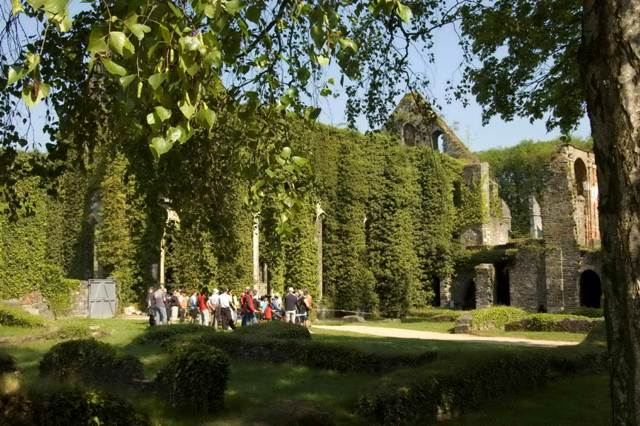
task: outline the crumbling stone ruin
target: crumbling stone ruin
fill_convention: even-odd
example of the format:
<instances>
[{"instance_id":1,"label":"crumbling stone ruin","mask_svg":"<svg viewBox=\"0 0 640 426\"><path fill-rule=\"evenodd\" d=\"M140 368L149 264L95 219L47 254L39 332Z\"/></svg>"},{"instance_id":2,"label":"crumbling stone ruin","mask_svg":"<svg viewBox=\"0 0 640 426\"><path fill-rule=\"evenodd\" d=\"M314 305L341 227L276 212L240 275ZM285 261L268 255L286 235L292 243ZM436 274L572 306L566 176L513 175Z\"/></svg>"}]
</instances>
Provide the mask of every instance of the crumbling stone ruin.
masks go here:
<instances>
[{"instance_id":1,"label":"crumbling stone ruin","mask_svg":"<svg viewBox=\"0 0 640 426\"><path fill-rule=\"evenodd\" d=\"M439 305L463 309L481 308L496 305L511 305L531 311L561 312L580 307L602 307L602 293L600 277L598 210L598 190L594 154L568 144L561 145L547 166L542 197L539 201L532 195L529 200L530 212L530 238L525 241L510 241L511 217L508 205L499 197L498 184L492 179L489 164L481 162L464 144L444 121L419 95L409 94L401 101L387 126L389 130L399 135L406 146L425 145L468 163L463 168L464 184L479 186L487 212L479 223L473 224L464 229L459 237L462 245L477 251L466 264L459 265L453 276L440 277Z\"/></svg>"}]
</instances>

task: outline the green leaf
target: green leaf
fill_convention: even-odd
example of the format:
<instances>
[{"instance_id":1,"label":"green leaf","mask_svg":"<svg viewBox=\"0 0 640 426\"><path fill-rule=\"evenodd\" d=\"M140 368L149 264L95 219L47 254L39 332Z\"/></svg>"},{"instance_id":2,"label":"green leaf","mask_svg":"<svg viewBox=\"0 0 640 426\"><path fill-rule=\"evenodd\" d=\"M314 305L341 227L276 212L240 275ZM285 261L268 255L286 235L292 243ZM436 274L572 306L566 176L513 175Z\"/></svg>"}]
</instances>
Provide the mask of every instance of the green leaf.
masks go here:
<instances>
[{"instance_id":1,"label":"green leaf","mask_svg":"<svg viewBox=\"0 0 640 426\"><path fill-rule=\"evenodd\" d=\"M225 0L222 4L223 9L228 13L233 16L241 10L244 6L244 2L240 0Z\"/></svg>"},{"instance_id":2,"label":"green leaf","mask_svg":"<svg viewBox=\"0 0 640 426\"><path fill-rule=\"evenodd\" d=\"M50 87L47 84L35 81L31 84L23 86L22 98L29 108L33 107L49 94Z\"/></svg>"},{"instance_id":3,"label":"green leaf","mask_svg":"<svg viewBox=\"0 0 640 426\"><path fill-rule=\"evenodd\" d=\"M321 112L321 108L314 107L310 107L306 109L305 114L306 118L310 119L311 120L316 120L320 114Z\"/></svg>"},{"instance_id":4,"label":"green leaf","mask_svg":"<svg viewBox=\"0 0 640 426\"><path fill-rule=\"evenodd\" d=\"M151 126L157 124L156 117L154 113L149 113L148 115L147 113L146 119L147 123Z\"/></svg>"},{"instance_id":5,"label":"green leaf","mask_svg":"<svg viewBox=\"0 0 640 426\"><path fill-rule=\"evenodd\" d=\"M182 49L186 51L194 51L199 50L202 46L202 42L199 37L193 36L184 36L179 39L179 43Z\"/></svg>"},{"instance_id":6,"label":"green leaf","mask_svg":"<svg viewBox=\"0 0 640 426\"><path fill-rule=\"evenodd\" d=\"M24 8L20 0L12 0L12 14L15 15L20 14L18 13L24 12Z\"/></svg>"},{"instance_id":7,"label":"green leaf","mask_svg":"<svg viewBox=\"0 0 640 426\"><path fill-rule=\"evenodd\" d=\"M151 28L147 25L141 24L136 23L136 24L129 25L128 27L132 34L133 34L139 39L137 40L141 40L144 38L145 34L151 32Z\"/></svg>"},{"instance_id":8,"label":"green leaf","mask_svg":"<svg viewBox=\"0 0 640 426\"><path fill-rule=\"evenodd\" d=\"M106 37L103 33L99 28L93 28L90 34L88 45L87 49L89 52L94 54L99 53L107 53L108 47L106 41Z\"/></svg>"},{"instance_id":9,"label":"green leaf","mask_svg":"<svg viewBox=\"0 0 640 426\"><path fill-rule=\"evenodd\" d=\"M324 45L325 41L325 33L320 25L316 24L312 24L310 32L311 32L311 36L317 49L321 49Z\"/></svg>"},{"instance_id":10,"label":"green leaf","mask_svg":"<svg viewBox=\"0 0 640 426\"><path fill-rule=\"evenodd\" d=\"M211 19L215 17L216 11L216 7L211 4L205 4L203 8L203 12L205 15L206 16Z\"/></svg>"},{"instance_id":11,"label":"green leaf","mask_svg":"<svg viewBox=\"0 0 640 426\"><path fill-rule=\"evenodd\" d=\"M192 105L187 97L183 102L178 105L180 110L187 120L191 119L195 113L196 108Z\"/></svg>"},{"instance_id":12,"label":"green leaf","mask_svg":"<svg viewBox=\"0 0 640 426\"><path fill-rule=\"evenodd\" d=\"M119 78L119 81L123 88L127 88L135 79L136 78L136 74L129 74L131 75L124 76Z\"/></svg>"},{"instance_id":13,"label":"green leaf","mask_svg":"<svg viewBox=\"0 0 640 426\"><path fill-rule=\"evenodd\" d=\"M109 33L109 44L118 54L123 55L124 51L125 44L127 43L128 39L124 33L119 31L113 31Z\"/></svg>"},{"instance_id":14,"label":"green leaf","mask_svg":"<svg viewBox=\"0 0 640 426\"><path fill-rule=\"evenodd\" d=\"M26 55L27 73L31 72L36 69L40 62L40 55L29 52Z\"/></svg>"},{"instance_id":15,"label":"green leaf","mask_svg":"<svg viewBox=\"0 0 640 426\"><path fill-rule=\"evenodd\" d=\"M301 157L297 156L293 156L292 159L291 159L294 164L299 167L302 168L310 166L308 159Z\"/></svg>"},{"instance_id":16,"label":"green leaf","mask_svg":"<svg viewBox=\"0 0 640 426\"><path fill-rule=\"evenodd\" d=\"M180 127L169 127L171 128L167 129L166 136L167 138L172 144L177 141L181 139L183 135L183 129Z\"/></svg>"},{"instance_id":17,"label":"green leaf","mask_svg":"<svg viewBox=\"0 0 640 426\"><path fill-rule=\"evenodd\" d=\"M261 8L257 5L251 5L247 10L245 15L248 20L254 23L258 24L260 20L260 17L262 12Z\"/></svg>"},{"instance_id":18,"label":"green leaf","mask_svg":"<svg viewBox=\"0 0 640 426\"><path fill-rule=\"evenodd\" d=\"M169 7L176 17L181 18L184 16L183 12L173 4L173 0L170 0L166 2Z\"/></svg>"},{"instance_id":19,"label":"green leaf","mask_svg":"<svg viewBox=\"0 0 640 426\"><path fill-rule=\"evenodd\" d=\"M356 53L358 49L357 44L352 40L348 38L342 38L338 41L343 49L349 49Z\"/></svg>"},{"instance_id":20,"label":"green leaf","mask_svg":"<svg viewBox=\"0 0 640 426\"><path fill-rule=\"evenodd\" d=\"M399 17L406 23L408 23L412 18L412 12L409 6L407 6L400 2L397 2L397 7L396 12Z\"/></svg>"},{"instance_id":21,"label":"green leaf","mask_svg":"<svg viewBox=\"0 0 640 426\"><path fill-rule=\"evenodd\" d=\"M317 55L316 58L317 63L322 66L327 66L329 63L329 58L325 56L321 55Z\"/></svg>"},{"instance_id":22,"label":"green leaf","mask_svg":"<svg viewBox=\"0 0 640 426\"><path fill-rule=\"evenodd\" d=\"M21 68L17 68L9 67L8 72L7 82L7 86L10 86L14 84L18 81L22 79L26 74L25 70Z\"/></svg>"},{"instance_id":23,"label":"green leaf","mask_svg":"<svg viewBox=\"0 0 640 426\"><path fill-rule=\"evenodd\" d=\"M217 117L216 113L208 108L204 108L199 111L197 115L197 119L200 121L203 126L208 126L209 129L212 128L216 121Z\"/></svg>"},{"instance_id":24,"label":"green leaf","mask_svg":"<svg viewBox=\"0 0 640 426\"><path fill-rule=\"evenodd\" d=\"M155 90L157 90L166 79L168 74L164 73L157 73L152 75L148 78L148 82L151 87Z\"/></svg>"},{"instance_id":25,"label":"green leaf","mask_svg":"<svg viewBox=\"0 0 640 426\"><path fill-rule=\"evenodd\" d=\"M173 143L167 140L163 137L157 137L151 138L150 148L157 158L169 151L173 147Z\"/></svg>"},{"instance_id":26,"label":"green leaf","mask_svg":"<svg viewBox=\"0 0 640 426\"><path fill-rule=\"evenodd\" d=\"M155 115L163 122L167 120L172 116L172 111L162 106L156 106L154 109Z\"/></svg>"},{"instance_id":27,"label":"green leaf","mask_svg":"<svg viewBox=\"0 0 640 426\"><path fill-rule=\"evenodd\" d=\"M110 60L111 59L103 58L102 62L108 72L115 75L123 76L127 75L127 71L125 68L118 64Z\"/></svg>"},{"instance_id":28,"label":"green leaf","mask_svg":"<svg viewBox=\"0 0 640 426\"><path fill-rule=\"evenodd\" d=\"M291 148L289 147L284 147L281 152L280 155L281 158L285 159L289 159L291 155Z\"/></svg>"}]
</instances>

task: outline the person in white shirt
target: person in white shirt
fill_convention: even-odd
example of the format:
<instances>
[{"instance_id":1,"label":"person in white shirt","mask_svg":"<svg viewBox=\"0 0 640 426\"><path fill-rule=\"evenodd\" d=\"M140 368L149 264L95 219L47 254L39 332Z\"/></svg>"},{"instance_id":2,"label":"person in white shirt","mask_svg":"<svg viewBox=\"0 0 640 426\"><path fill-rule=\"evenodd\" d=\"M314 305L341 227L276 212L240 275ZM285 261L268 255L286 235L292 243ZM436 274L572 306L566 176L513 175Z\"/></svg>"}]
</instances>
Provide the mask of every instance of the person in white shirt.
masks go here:
<instances>
[{"instance_id":1,"label":"person in white shirt","mask_svg":"<svg viewBox=\"0 0 640 426\"><path fill-rule=\"evenodd\" d=\"M225 289L219 297L219 303L218 305L220 310L221 320L222 325L225 330L229 328L235 329L235 325L233 319L231 308L232 299L229 294L229 290Z\"/></svg>"},{"instance_id":2,"label":"person in white shirt","mask_svg":"<svg viewBox=\"0 0 640 426\"><path fill-rule=\"evenodd\" d=\"M219 294L219 289L215 288L212 293L207 302L207 305L211 313L212 317L211 325L217 330L220 320Z\"/></svg>"}]
</instances>

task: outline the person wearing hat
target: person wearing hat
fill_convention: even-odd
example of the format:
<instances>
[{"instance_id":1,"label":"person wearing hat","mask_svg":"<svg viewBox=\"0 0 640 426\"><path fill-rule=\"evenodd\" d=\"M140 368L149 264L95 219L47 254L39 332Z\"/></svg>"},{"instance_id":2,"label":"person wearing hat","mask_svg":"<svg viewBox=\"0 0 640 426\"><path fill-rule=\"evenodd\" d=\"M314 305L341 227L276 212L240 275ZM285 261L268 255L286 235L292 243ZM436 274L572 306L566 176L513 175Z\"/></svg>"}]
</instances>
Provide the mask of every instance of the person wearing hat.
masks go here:
<instances>
[{"instance_id":1,"label":"person wearing hat","mask_svg":"<svg viewBox=\"0 0 640 426\"><path fill-rule=\"evenodd\" d=\"M298 298L294 291L293 287L289 287L287 293L284 299L285 321L295 324L296 318L296 313Z\"/></svg>"},{"instance_id":2,"label":"person wearing hat","mask_svg":"<svg viewBox=\"0 0 640 426\"><path fill-rule=\"evenodd\" d=\"M212 319L211 320L211 325L215 328L213 329L217 329L220 322L220 315L219 294L219 290L216 288L214 288L210 297L207 302L207 306L210 311Z\"/></svg>"}]
</instances>

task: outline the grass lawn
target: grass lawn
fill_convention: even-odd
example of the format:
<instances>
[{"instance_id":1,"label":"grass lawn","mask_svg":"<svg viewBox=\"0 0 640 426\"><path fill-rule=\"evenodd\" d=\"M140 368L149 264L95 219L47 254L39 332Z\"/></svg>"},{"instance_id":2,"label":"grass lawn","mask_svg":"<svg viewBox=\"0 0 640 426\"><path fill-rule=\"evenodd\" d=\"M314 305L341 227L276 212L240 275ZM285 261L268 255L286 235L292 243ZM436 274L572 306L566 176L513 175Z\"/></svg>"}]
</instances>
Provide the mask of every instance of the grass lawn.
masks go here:
<instances>
[{"instance_id":1,"label":"grass lawn","mask_svg":"<svg viewBox=\"0 0 640 426\"><path fill-rule=\"evenodd\" d=\"M134 404L150 413L156 424L173 426L206 424L211 425L279 424L278 417L285 414L291 403L315 406L320 410L331 413L337 424L360 425L369 423L355 416L355 404L359 396L374 389L386 378L410 378L414 370L406 369L377 375L353 373L341 373L296 365L237 360L231 361L231 372L225 399L225 409L213 419L190 416L170 408L159 397L134 395L129 398ZM486 404L481 411L470 413L450 424L518 424L530 425L563 424L604 424L608 414L606 378L601 375L564 378L546 388L533 390L528 394L509 399ZM439 355L437 360L420 368L426 371L450 368L453 363L470 363L476 355L497 353L554 350L543 348L529 348L510 345L375 337L354 333L313 329L313 340L321 342L356 348L367 352L406 353L419 353L436 348ZM100 340L116 345L129 354L137 356L144 363L146 376L151 379L171 356L160 345L153 343L133 344L132 340L147 328L147 321L74 319L59 321L52 325L54 329L66 327L96 327L105 334ZM46 351L59 340L52 338L22 342L18 339L33 332L0 326L0 337L16 339L13 343L0 343L0 347L15 356L29 386L37 386L38 362ZM386 326L429 327L426 321L401 323L383 322ZM445 328L449 323L431 322ZM46 337L55 336L39 330ZM593 416L590 411L595 408L598 412ZM511 407L515 409L517 414L510 414Z\"/></svg>"}]
</instances>

